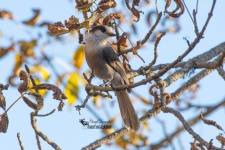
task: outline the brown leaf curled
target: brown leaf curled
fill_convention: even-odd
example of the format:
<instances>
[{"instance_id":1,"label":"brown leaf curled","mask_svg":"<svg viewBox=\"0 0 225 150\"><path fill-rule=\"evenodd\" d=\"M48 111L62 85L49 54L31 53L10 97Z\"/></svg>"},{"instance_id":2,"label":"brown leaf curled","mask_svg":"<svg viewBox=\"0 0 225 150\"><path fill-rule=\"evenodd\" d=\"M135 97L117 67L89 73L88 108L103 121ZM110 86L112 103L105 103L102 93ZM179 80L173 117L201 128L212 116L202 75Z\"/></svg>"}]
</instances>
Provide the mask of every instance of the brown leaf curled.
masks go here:
<instances>
[{"instance_id":1,"label":"brown leaf curled","mask_svg":"<svg viewBox=\"0 0 225 150\"><path fill-rule=\"evenodd\" d=\"M131 7L131 11L133 15L137 17L137 18L138 19L133 21L138 22L140 19L140 13L141 11L136 10L138 9L132 8Z\"/></svg>"},{"instance_id":2,"label":"brown leaf curled","mask_svg":"<svg viewBox=\"0 0 225 150\"><path fill-rule=\"evenodd\" d=\"M20 80L24 80L23 81L18 87L18 91L21 93L22 93L28 89L29 83L29 75L23 70L21 70L19 74L19 76Z\"/></svg>"},{"instance_id":3,"label":"brown leaf curled","mask_svg":"<svg viewBox=\"0 0 225 150\"><path fill-rule=\"evenodd\" d=\"M70 20L65 20L64 24L66 25L64 26L70 30L75 30L73 29L78 30L80 27L79 19L77 18L73 15L68 19Z\"/></svg>"},{"instance_id":4,"label":"brown leaf curled","mask_svg":"<svg viewBox=\"0 0 225 150\"><path fill-rule=\"evenodd\" d=\"M118 19L119 21L121 18L121 17L120 13L111 13L105 17L102 22L103 26L104 25L110 26L112 20Z\"/></svg>"},{"instance_id":5,"label":"brown leaf curled","mask_svg":"<svg viewBox=\"0 0 225 150\"><path fill-rule=\"evenodd\" d=\"M6 133L7 131L9 122L8 117L6 113L4 113L4 114L0 116L0 134L1 132Z\"/></svg>"},{"instance_id":6,"label":"brown leaf curled","mask_svg":"<svg viewBox=\"0 0 225 150\"><path fill-rule=\"evenodd\" d=\"M221 144L222 146L221 147L223 148L225 144L225 140L224 136L220 133L216 138Z\"/></svg>"},{"instance_id":7,"label":"brown leaf curled","mask_svg":"<svg viewBox=\"0 0 225 150\"><path fill-rule=\"evenodd\" d=\"M90 4L88 0L75 0L76 4L76 7L74 7L78 9L78 11L82 10L81 11L85 12L89 11L93 3L94 2L90 2Z\"/></svg>"},{"instance_id":8,"label":"brown leaf curled","mask_svg":"<svg viewBox=\"0 0 225 150\"><path fill-rule=\"evenodd\" d=\"M0 84L0 106L4 111L6 108L6 103L5 98L2 92L3 90L7 90L9 85L7 83L6 85Z\"/></svg>"},{"instance_id":9,"label":"brown leaf curled","mask_svg":"<svg viewBox=\"0 0 225 150\"><path fill-rule=\"evenodd\" d=\"M107 10L108 9L116 7L117 4L116 4L115 0L101 0L98 4L97 12L99 13L103 13L102 12Z\"/></svg>"},{"instance_id":10,"label":"brown leaf curled","mask_svg":"<svg viewBox=\"0 0 225 150\"><path fill-rule=\"evenodd\" d=\"M88 4L88 0L75 0L76 6L77 7L81 7L87 4Z\"/></svg>"},{"instance_id":11,"label":"brown leaf curled","mask_svg":"<svg viewBox=\"0 0 225 150\"><path fill-rule=\"evenodd\" d=\"M4 111L6 109L6 105L5 98L3 95L1 91L0 92L0 106Z\"/></svg>"},{"instance_id":12,"label":"brown leaf curled","mask_svg":"<svg viewBox=\"0 0 225 150\"><path fill-rule=\"evenodd\" d=\"M84 37L82 33L78 32L79 40L80 45L84 40Z\"/></svg>"},{"instance_id":13,"label":"brown leaf curled","mask_svg":"<svg viewBox=\"0 0 225 150\"><path fill-rule=\"evenodd\" d=\"M184 12L185 8L184 10L184 6L181 0L174 0L175 4L176 2L177 8L176 6L175 10L171 11L171 12L167 10L171 3L171 0L166 0L165 11L164 12L166 13L171 17L177 18L181 16ZM178 11L180 8L180 12L176 13L177 9Z\"/></svg>"},{"instance_id":14,"label":"brown leaf curled","mask_svg":"<svg viewBox=\"0 0 225 150\"><path fill-rule=\"evenodd\" d=\"M53 91L53 99L60 100L60 101L64 99L68 99L67 98L63 92L56 86L52 84L38 84L40 85L36 85L31 88L31 89L44 90L49 90Z\"/></svg>"},{"instance_id":15,"label":"brown leaf curled","mask_svg":"<svg viewBox=\"0 0 225 150\"><path fill-rule=\"evenodd\" d=\"M23 99L26 104L31 108L37 111L41 109L42 109L42 108L44 104L44 102L42 96L38 93L28 93L28 95L30 95L34 96L37 103L36 105L34 102L33 102L28 98L24 96Z\"/></svg>"},{"instance_id":16,"label":"brown leaf curled","mask_svg":"<svg viewBox=\"0 0 225 150\"><path fill-rule=\"evenodd\" d=\"M29 26L33 26L36 25L36 24L40 17L40 11L41 13L40 9L33 9L33 13L34 13L33 17L27 20L28 21L23 21L23 23L29 25Z\"/></svg>"},{"instance_id":17,"label":"brown leaf curled","mask_svg":"<svg viewBox=\"0 0 225 150\"><path fill-rule=\"evenodd\" d=\"M216 123L215 121L206 119L202 114L202 113L201 111L200 117L203 121L205 124L214 126L220 130L224 131L221 126Z\"/></svg>"},{"instance_id":18,"label":"brown leaf curled","mask_svg":"<svg viewBox=\"0 0 225 150\"><path fill-rule=\"evenodd\" d=\"M65 27L61 22L58 22L52 25L48 25L49 35L54 36L60 35L63 34L68 33L68 31Z\"/></svg>"},{"instance_id":19,"label":"brown leaf curled","mask_svg":"<svg viewBox=\"0 0 225 150\"><path fill-rule=\"evenodd\" d=\"M133 6L139 6L140 0L133 0Z\"/></svg>"},{"instance_id":20,"label":"brown leaf curled","mask_svg":"<svg viewBox=\"0 0 225 150\"><path fill-rule=\"evenodd\" d=\"M127 43L128 33L125 32L119 37L118 44L122 46L127 47Z\"/></svg>"}]
</instances>

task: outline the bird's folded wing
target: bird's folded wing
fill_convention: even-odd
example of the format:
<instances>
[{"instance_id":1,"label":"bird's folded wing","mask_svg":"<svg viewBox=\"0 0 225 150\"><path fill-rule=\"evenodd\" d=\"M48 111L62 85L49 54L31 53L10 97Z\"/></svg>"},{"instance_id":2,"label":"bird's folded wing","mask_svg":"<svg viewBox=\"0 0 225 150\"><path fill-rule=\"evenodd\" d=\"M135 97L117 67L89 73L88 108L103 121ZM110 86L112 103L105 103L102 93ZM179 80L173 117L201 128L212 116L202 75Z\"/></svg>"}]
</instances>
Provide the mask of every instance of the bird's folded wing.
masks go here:
<instances>
[{"instance_id":1,"label":"bird's folded wing","mask_svg":"<svg viewBox=\"0 0 225 150\"><path fill-rule=\"evenodd\" d=\"M113 49L112 47L105 47L103 50L103 57L110 66L118 73L125 82L127 84L129 83L127 78L125 70L116 53Z\"/></svg>"}]
</instances>

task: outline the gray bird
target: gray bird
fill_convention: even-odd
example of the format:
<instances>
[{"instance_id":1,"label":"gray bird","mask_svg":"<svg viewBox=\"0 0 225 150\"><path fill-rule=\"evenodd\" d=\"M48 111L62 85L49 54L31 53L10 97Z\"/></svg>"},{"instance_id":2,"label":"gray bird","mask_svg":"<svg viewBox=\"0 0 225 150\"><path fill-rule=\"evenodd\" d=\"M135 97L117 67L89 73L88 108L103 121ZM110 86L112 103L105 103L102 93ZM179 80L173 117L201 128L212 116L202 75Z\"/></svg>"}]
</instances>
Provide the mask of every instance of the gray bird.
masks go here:
<instances>
[{"instance_id":1,"label":"gray bird","mask_svg":"<svg viewBox=\"0 0 225 150\"><path fill-rule=\"evenodd\" d=\"M98 25L100 26L96 26L91 29L89 34L87 35L85 39L86 43L85 48L85 55L86 61L91 70L93 71L94 75L104 80L105 81L110 81L111 84L116 86L118 85L122 85L129 84L129 82L127 78L125 70L116 53L113 49L108 42L108 41L111 36L115 36L111 28L107 27L108 26ZM126 128L129 130L137 131L140 127L137 115L129 97L127 90L117 90L116 93L122 118L124 122Z\"/></svg>"}]
</instances>

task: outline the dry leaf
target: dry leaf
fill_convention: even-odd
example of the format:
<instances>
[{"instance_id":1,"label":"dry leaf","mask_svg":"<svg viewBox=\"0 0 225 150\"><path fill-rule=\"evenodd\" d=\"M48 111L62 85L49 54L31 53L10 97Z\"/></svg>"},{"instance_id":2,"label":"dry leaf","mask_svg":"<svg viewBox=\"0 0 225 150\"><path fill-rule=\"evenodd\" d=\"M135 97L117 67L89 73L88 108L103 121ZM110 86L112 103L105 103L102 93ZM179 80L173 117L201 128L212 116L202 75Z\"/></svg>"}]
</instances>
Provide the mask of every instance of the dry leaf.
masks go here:
<instances>
[{"instance_id":1,"label":"dry leaf","mask_svg":"<svg viewBox=\"0 0 225 150\"><path fill-rule=\"evenodd\" d=\"M44 90L49 90L53 91L53 99L60 100L60 101L66 99L67 99L67 98L58 87L52 84L38 84L40 85L36 85L31 88L31 89Z\"/></svg>"},{"instance_id":2,"label":"dry leaf","mask_svg":"<svg viewBox=\"0 0 225 150\"><path fill-rule=\"evenodd\" d=\"M14 17L14 15L8 11L4 10L0 10L0 18L5 19L13 19Z\"/></svg>"},{"instance_id":3,"label":"dry leaf","mask_svg":"<svg viewBox=\"0 0 225 150\"><path fill-rule=\"evenodd\" d=\"M81 7L87 4L88 4L89 0L75 0L76 5L76 9L77 7Z\"/></svg>"},{"instance_id":4,"label":"dry leaf","mask_svg":"<svg viewBox=\"0 0 225 150\"><path fill-rule=\"evenodd\" d=\"M36 100L37 104L36 104L33 102L28 98L24 96L23 97L24 102L31 108L37 111L41 109L42 109L43 105L44 105L44 101L42 97L39 93L28 93L28 95L30 95L34 96L35 100Z\"/></svg>"},{"instance_id":5,"label":"dry leaf","mask_svg":"<svg viewBox=\"0 0 225 150\"><path fill-rule=\"evenodd\" d=\"M225 140L224 136L220 133L216 138L221 144L222 146L221 145L222 149L225 145Z\"/></svg>"},{"instance_id":6,"label":"dry leaf","mask_svg":"<svg viewBox=\"0 0 225 150\"><path fill-rule=\"evenodd\" d=\"M36 24L40 17L40 9L33 9L34 15L32 18L26 21L23 21L23 23L28 25L31 26L37 25Z\"/></svg>"},{"instance_id":7,"label":"dry leaf","mask_svg":"<svg viewBox=\"0 0 225 150\"><path fill-rule=\"evenodd\" d=\"M72 15L69 19L70 20L65 20L64 24L66 25L64 26L70 30L74 30L72 29L78 30L80 27L79 19Z\"/></svg>"},{"instance_id":8,"label":"dry leaf","mask_svg":"<svg viewBox=\"0 0 225 150\"><path fill-rule=\"evenodd\" d=\"M22 56L29 56L27 57L31 56L34 56L34 50L33 50L36 45L37 45L37 41L36 40L32 40L27 42L25 41L20 41L19 43L20 49Z\"/></svg>"},{"instance_id":9,"label":"dry leaf","mask_svg":"<svg viewBox=\"0 0 225 150\"><path fill-rule=\"evenodd\" d=\"M80 45L84 40L84 38L83 34L82 34L79 32L78 31L79 41Z\"/></svg>"},{"instance_id":10,"label":"dry leaf","mask_svg":"<svg viewBox=\"0 0 225 150\"><path fill-rule=\"evenodd\" d=\"M177 8L176 6L175 10L171 11L171 12L167 10L171 3L171 0L166 0L165 11L164 12L166 13L171 17L177 18L181 16L183 13L184 15L184 9L185 11L183 4L181 0L174 0L175 4L176 2ZM177 9L178 11L180 8L180 12L176 13Z\"/></svg>"},{"instance_id":11,"label":"dry leaf","mask_svg":"<svg viewBox=\"0 0 225 150\"><path fill-rule=\"evenodd\" d=\"M80 11L86 12L90 11L90 9L92 5L94 2L90 2L89 4L88 0L79 0L81 1L77 0L76 0L76 4L77 4L75 8L77 8L79 12Z\"/></svg>"},{"instance_id":12,"label":"dry leaf","mask_svg":"<svg viewBox=\"0 0 225 150\"><path fill-rule=\"evenodd\" d=\"M19 74L19 76L20 80L24 81L18 86L18 90L21 94L27 90L29 85L29 77L27 73L23 70L21 70Z\"/></svg>"},{"instance_id":13,"label":"dry leaf","mask_svg":"<svg viewBox=\"0 0 225 150\"><path fill-rule=\"evenodd\" d=\"M117 45L118 44L122 46L127 47L127 45L128 33L124 32L119 38Z\"/></svg>"},{"instance_id":14,"label":"dry leaf","mask_svg":"<svg viewBox=\"0 0 225 150\"><path fill-rule=\"evenodd\" d=\"M10 52L11 51L15 49L13 48L15 48L13 44L12 45L6 48L4 48L0 47L0 58L4 56Z\"/></svg>"},{"instance_id":15,"label":"dry leaf","mask_svg":"<svg viewBox=\"0 0 225 150\"><path fill-rule=\"evenodd\" d=\"M102 12L107 10L108 9L116 7L117 4L116 4L115 0L101 0L98 4L97 11L98 13L102 13Z\"/></svg>"},{"instance_id":16,"label":"dry leaf","mask_svg":"<svg viewBox=\"0 0 225 150\"><path fill-rule=\"evenodd\" d=\"M102 22L103 25L110 26L111 25L111 21L116 19L119 20L122 18L121 15L121 13L111 13L105 17Z\"/></svg>"},{"instance_id":17,"label":"dry leaf","mask_svg":"<svg viewBox=\"0 0 225 150\"><path fill-rule=\"evenodd\" d=\"M0 134L1 132L6 133L7 131L9 122L8 117L6 113L2 114L4 115L0 115Z\"/></svg>"},{"instance_id":18,"label":"dry leaf","mask_svg":"<svg viewBox=\"0 0 225 150\"><path fill-rule=\"evenodd\" d=\"M6 109L6 105L5 98L3 95L1 91L0 92L0 106L4 111Z\"/></svg>"},{"instance_id":19,"label":"dry leaf","mask_svg":"<svg viewBox=\"0 0 225 150\"><path fill-rule=\"evenodd\" d=\"M56 36L64 34L69 32L64 26L61 22L58 22L52 25L48 25L49 35L52 36Z\"/></svg>"},{"instance_id":20,"label":"dry leaf","mask_svg":"<svg viewBox=\"0 0 225 150\"><path fill-rule=\"evenodd\" d=\"M138 22L140 19L140 13L141 11L136 10L138 9L132 8L131 7L131 11L133 15L137 17L137 18L138 19L133 21Z\"/></svg>"}]
</instances>

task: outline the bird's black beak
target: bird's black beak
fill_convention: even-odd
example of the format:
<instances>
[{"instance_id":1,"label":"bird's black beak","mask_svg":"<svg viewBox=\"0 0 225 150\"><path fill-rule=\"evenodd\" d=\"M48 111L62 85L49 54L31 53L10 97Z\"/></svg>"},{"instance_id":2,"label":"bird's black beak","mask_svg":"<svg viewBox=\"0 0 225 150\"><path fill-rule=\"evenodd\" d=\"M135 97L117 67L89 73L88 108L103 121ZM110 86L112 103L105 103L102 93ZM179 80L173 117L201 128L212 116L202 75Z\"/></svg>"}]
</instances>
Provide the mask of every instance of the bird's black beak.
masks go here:
<instances>
[{"instance_id":1,"label":"bird's black beak","mask_svg":"<svg viewBox=\"0 0 225 150\"><path fill-rule=\"evenodd\" d=\"M110 36L115 36L117 35L112 32L108 32L105 34L108 34Z\"/></svg>"}]
</instances>

